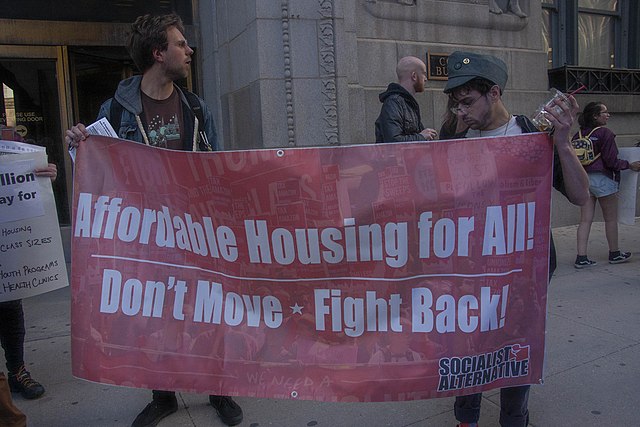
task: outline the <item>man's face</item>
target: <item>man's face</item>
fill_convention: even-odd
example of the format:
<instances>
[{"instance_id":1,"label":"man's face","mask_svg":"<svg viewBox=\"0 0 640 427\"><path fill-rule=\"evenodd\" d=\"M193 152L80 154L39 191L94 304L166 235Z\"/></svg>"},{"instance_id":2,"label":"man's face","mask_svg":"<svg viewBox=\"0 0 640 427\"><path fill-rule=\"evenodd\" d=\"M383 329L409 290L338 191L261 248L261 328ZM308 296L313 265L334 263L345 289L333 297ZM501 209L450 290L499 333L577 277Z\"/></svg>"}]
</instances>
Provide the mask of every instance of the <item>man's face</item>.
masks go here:
<instances>
[{"instance_id":1,"label":"man's face","mask_svg":"<svg viewBox=\"0 0 640 427\"><path fill-rule=\"evenodd\" d=\"M168 77L173 81L185 78L189 75L191 59L193 53L182 33L176 27L170 27L167 31L167 40L168 44L166 50L162 52L164 63L164 68Z\"/></svg>"},{"instance_id":2,"label":"man's face","mask_svg":"<svg viewBox=\"0 0 640 427\"><path fill-rule=\"evenodd\" d=\"M421 63L415 72L416 76L416 80L413 87L416 93L424 92L427 78L426 65L423 63Z\"/></svg>"},{"instance_id":3,"label":"man's face","mask_svg":"<svg viewBox=\"0 0 640 427\"><path fill-rule=\"evenodd\" d=\"M456 112L458 120L462 120L469 128L476 130L484 130L491 123L492 113L491 105L488 99L488 94L483 95L475 89L469 90L460 89L453 92L453 98L457 105L452 107L458 111Z\"/></svg>"}]
</instances>

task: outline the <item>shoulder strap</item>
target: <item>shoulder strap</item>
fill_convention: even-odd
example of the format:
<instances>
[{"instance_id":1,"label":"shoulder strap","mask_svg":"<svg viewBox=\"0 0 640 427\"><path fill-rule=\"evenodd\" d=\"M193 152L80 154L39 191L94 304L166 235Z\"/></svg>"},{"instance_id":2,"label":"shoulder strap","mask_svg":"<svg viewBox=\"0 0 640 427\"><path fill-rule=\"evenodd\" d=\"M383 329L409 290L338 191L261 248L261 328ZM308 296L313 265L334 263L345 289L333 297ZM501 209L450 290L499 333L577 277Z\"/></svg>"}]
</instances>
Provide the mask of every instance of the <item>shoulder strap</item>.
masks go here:
<instances>
[{"instance_id":1,"label":"shoulder strap","mask_svg":"<svg viewBox=\"0 0 640 427\"><path fill-rule=\"evenodd\" d=\"M521 128L523 133L528 133L539 132L539 131L527 116L521 115L516 115L516 122L520 128Z\"/></svg>"},{"instance_id":2,"label":"shoulder strap","mask_svg":"<svg viewBox=\"0 0 640 427\"><path fill-rule=\"evenodd\" d=\"M600 126L593 128L586 137L589 138L593 132L594 132L598 129L602 127Z\"/></svg>"},{"instance_id":3,"label":"shoulder strap","mask_svg":"<svg viewBox=\"0 0 640 427\"><path fill-rule=\"evenodd\" d=\"M213 148L210 143L204 130L204 117L200 100L198 96L192 92L185 88L181 88L189 104L190 108L196 117L199 123L199 134L198 143L200 147L203 151L213 151Z\"/></svg>"},{"instance_id":4,"label":"shoulder strap","mask_svg":"<svg viewBox=\"0 0 640 427\"><path fill-rule=\"evenodd\" d=\"M119 133L120 126L121 122L121 118L124 107L113 97L111 101L109 115L108 120L111 124L116 133Z\"/></svg>"},{"instance_id":5,"label":"shoulder strap","mask_svg":"<svg viewBox=\"0 0 640 427\"><path fill-rule=\"evenodd\" d=\"M200 124L204 124L204 119L202 110L199 99L196 95L188 90L183 88L183 91L191 109L197 118Z\"/></svg>"}]
</instances>

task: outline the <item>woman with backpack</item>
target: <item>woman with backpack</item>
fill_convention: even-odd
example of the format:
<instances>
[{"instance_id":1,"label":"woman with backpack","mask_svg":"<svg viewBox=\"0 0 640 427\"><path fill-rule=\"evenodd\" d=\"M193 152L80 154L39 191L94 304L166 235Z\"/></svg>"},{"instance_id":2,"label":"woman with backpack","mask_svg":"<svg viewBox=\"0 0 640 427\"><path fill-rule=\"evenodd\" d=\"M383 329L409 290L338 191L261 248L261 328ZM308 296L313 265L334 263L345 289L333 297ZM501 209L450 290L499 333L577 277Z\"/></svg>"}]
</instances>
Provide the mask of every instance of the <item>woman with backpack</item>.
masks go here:
<instances>
[{"instance_id":1,"label":"woman with backpack","mask_svg":"<svg viewBox=\"0 0 640 427\"><path fill-rule=\"evenodd\" d=\"M573 138L574 146L583 166L588 174L590 183L590 200L581 209L581 217L577 233L577 257L575 263L575 268L583 268L595 265L597 263L587 257L587 247L590 231L594 216L596 201L600 203L605 223L605 233L609 249L609 264L615 264L625 262L631 258L631 253L620 251L618 245L618 194L621 170L630 169L634 171L640 171L640 161L630 162L618 158L618 150L615 140L615 134L606 127L610 115L605 104L596 101L587 104L578 118L580 129Z\"/></svg>"}]
</instances>

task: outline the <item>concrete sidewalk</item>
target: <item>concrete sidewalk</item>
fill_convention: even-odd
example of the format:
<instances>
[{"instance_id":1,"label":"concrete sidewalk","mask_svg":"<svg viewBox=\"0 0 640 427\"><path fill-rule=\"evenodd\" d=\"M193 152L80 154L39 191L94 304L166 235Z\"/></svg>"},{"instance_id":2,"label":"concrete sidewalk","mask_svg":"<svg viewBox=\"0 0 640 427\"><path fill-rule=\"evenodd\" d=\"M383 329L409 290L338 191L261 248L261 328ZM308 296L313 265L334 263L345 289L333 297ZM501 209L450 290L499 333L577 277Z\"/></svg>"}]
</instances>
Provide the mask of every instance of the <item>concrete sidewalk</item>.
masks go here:
<instances>
[{"instance_id":1,"label":"concrete sidewalk","mask_svg":"<svg viewBox=\"0 0 640 427\"><path fill-rule=\"evenodd\" d=\"M640 253L640 220L633 226L620 226L620 247L636 253L629 263L609 265L602 223L593 224L589 256L599 262L597 266L581 270L574 269L576 226L554 229L560 267L549 286L545 385L532 387L529 404L532 426L638 426L640 399ZM128 426L150 399L150 391L91 383L71 377L70 354L70 289L65 289L24 300L27 330L25 358L34 378L43 383L47 391L43 397L32 402L14 394L15 403L27 414L29 425L38 427L101 426ZM280 426L454 426L453 399L388 403L330 403L267 399L237 398L245 413L242 426L253 427ZM223 426L204 395L179 394L180 410L163 421L159 426ZM499 393L485 392L480 423L482 427L499 425Z\"/></svg>"}]
</instances>

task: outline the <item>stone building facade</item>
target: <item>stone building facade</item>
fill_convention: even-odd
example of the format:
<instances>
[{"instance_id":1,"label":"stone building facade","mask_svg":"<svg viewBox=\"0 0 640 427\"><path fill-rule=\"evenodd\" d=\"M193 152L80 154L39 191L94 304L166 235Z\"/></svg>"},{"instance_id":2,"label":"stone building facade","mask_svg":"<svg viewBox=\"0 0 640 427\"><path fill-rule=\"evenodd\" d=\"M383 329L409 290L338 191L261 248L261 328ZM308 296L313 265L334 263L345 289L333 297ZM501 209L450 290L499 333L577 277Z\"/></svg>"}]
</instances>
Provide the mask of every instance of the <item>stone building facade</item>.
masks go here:
<instances>
[{"instance_id":1,"label":"stone building facade","mask_svg":"<svg viewBox=\"0 0 640 427\"><path fill-rule=\"evenodd\" d=\"M543 8L545 1L427 0L335 0L229 1L201 2L200 7L208 10L215 25L211 30L209 44L205 36L206 21L200 20L203 50L214 52L213 75L203 76L204 93L216 101L226 149L238 149L360 144L374 142L374 123L381 107L377 96L395 78L395 65L402 56L412 55L423 59L431 72L425 92L417 96L426 126L439 129L446 106L442 63L454 50L466 50L496 55L506 62L510 74L504 96L505 103L513 114L530 114L545 100L550 84L548 73L551 57L543 26L550 9ZM619 93L586 90L576 97L582 105L597 98L605 102L612 113L610 125L617 132L620 146L633 145L639 138L640 88L632 82L633 90ZM579 210L554 195L554 225L576 224ZM576 87L579 83L566 77L560 82L564 91ZM565 5L560 3L558 15L566 14Z\"/></svg>"}]
</instances>

